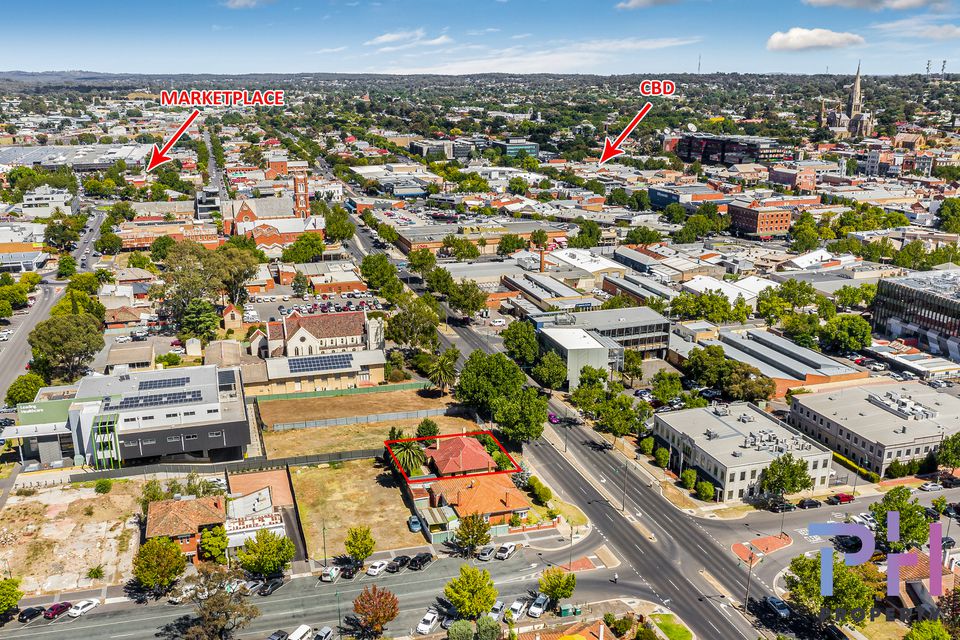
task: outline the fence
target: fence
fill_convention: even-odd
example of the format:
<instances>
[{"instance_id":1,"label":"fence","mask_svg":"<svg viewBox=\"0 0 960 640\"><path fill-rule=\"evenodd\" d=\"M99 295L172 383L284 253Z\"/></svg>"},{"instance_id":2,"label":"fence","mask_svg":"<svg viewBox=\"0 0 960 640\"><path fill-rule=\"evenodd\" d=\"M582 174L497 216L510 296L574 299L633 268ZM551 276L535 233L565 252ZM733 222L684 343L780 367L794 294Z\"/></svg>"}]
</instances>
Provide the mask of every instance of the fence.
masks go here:
<instances>
[{"instance_id":1,"label":"fence","mask_svg":"<svg viewBox=\"0 0 960 640\"><path fill-rule=\"evenodd\" d=\"M277 423L273 425L273 430L280 431L309 428L343 426L355 424L386 422L407 419L421 419L434 416L446 415L449 410L444 408L436 409L386 413L382 414L373 414L361 416L351 416L309 421L286 423ZM452 411L449 413L456 413L459 411Z\"/></svg>"},{"instance_id":2,"label":"fence","mask_svg":"<svg viewBox=\"0 0 960 640\"><path fill-rule=\"evenodd\" d=\"M247 472L277 469L285 469L289 466L295 466L331 463L374 458L382 454L383 448L378 448L287 457L277 459L253 458L234 462L185 464L172 463L138 466L73 474L69 478L69 482L81 482L92 481L103 478L116 478L160 474L185 474L193 472L201 474L208 474L230 472Z\"/></svg>"},{"instance_id":3,"label":"fence","mask_svg":"<svg viewBox=\"0 0 960 640\"><path fill-rule=\"evenodd\" d=\"M303 399L317 397L334 397L338 396L411 390L417 390L430 388L431 384L419 382L382 385L371 387L362 387L338 390L303 392L272 394L265 396L255 396L257 402L267 402L277 400Z\"/></svg>"}]
</instances>

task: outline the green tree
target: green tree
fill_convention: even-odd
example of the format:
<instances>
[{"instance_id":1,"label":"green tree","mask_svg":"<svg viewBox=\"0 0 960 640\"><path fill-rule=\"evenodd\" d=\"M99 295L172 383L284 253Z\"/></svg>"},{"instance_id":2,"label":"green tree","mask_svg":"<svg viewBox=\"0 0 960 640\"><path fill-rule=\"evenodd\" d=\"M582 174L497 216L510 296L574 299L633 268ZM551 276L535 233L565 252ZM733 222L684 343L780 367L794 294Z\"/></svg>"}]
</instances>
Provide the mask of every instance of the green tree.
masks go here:
<instances>
[{"instance_id":1,"label":"green tree","mask_svg":"<svg viewBox=\"0 0 960 640\"><path fill-rule=\"evenodd\" d=\"M626 237L627 244L642 245L646 245L658 243L662 241L662 236L659 231L643 226L631 228Z\"/></svg>"},{"instance_id":2,"label":"green tree","mask_svg":"<svg viewBox=\"0 0 960 640\"><path fill-rule=\"evenodd\" d=\"M243 546L238 552L238 559L240 564L245 570L254 575L267 576L278 574L286 568L295 555L295 548L293 542L284 535L279 535L265 529L260 529L255 537L245 540Z\"/></svg>"},{"instance_id":3,"label":"green tree","mask_svg":"<svg viewBox=\"0 0 960 640\"><path fill-rule=\"evenodd\" d=\"M388 281L396 278L396 269L389 260L386 254L379 253L377 254L369 254L364 257L361 263L361 274L370 286L375 289L379 289Z\"/></svg>"},{"instance_id":4,"label":"green tree","mask_svg":"<svg viewBox=\"0 0 960 640\"><path fill-rule=\"evenodd\" d=\"M850 309L859 305L862 300L862 295L859 287L848 285L844 285L837 290L834 294L834 298L839 306L846 309Z\"/></svg>"},{"instance_id":5,"label":"green tree","mask_svg":"<svg viewBox=\"0 0 960 640\"><path fill-rule=\"evenodd\" d=\"M935 620L918 620L912 623L910 630L902 640L949 640L953 637L949 631L945 628L940 619Z\"/></svg>"},{"instance_id":6,"label":"green tree","mask_svg":"<svg viewBox=\"0 0 960 640\"><path fill-rule=\"evenodd\" d=\"M362 564L375 551L375 541L373 537L369 526L356 526L348 529L346 538L344 544L347 553L354 561Z\"/></svg>"},{"instance_id":7,"label":"green tree","mask_svg":"<svg viewBox=\"0 0 960 640\"><path fill-rule=\"evenodd\" d=\"M45 384L44 379L35 373L29 373L21 375L15 379L8 389L5 400L8 406L15 406L19 404L33 402L38 392Z\"/></svg>"},{"instance_id":8,"label":"green tree","mask_svg":"<svg viewBox=\"0 0 960 640\"><path fill-rule=\"evenodd\" d=\"M742 362L732 361L726 371L726 376L722 382L722 391L733 399L739 401L755 402L770 399L776 391L776 386L773 380L761 373L757 368Z\"/></svg>"},{"instance_id":9,"label":"green tree","mask_svg":"<svg viewBox=\"0 0 960 640\"><path fill-rule=\"evenodd\" d=\"M423 437L437 436L441 432L436 422L428 418L424 418L417 426L416 435L418 438ZM431 446L436 441L430 440L423 440L424 444L427 446Z\"/></svg>"},{"instance_id":10,"label":"green tree","mask_svg":"<svg viewBox=\"0 0 960 640\"><path fill-rule=\"evenodd\" d=\"M419 273L422 277L436 267L436 256L428 249L424 248L411 251L408 255L408 259L410 267L414 272Z\"/></svg>"},{"instance_id":11,"label":"green tree","mask_svg":"<svg viewBox=\"0 0 960 640\"><path fill-rule=\"evenodd\" d=\"M490 524L479 514L468 514L460 519L460 523L455 535L456 542L462 549L466 550L466 555L471 557L476 549L490 543Z\"/></svg>"},{"instance_id":12,"label":"green tree","mask_svg":"<svg viewBox=\"0 0 960 640\"><path fill-rule=\"evenodd\" d=\"M83 366L92 361L94 357L105 345L102 331L96 318L87 314L54 316L37 324L27 337L35 355L46 359L56 367L64 369L67 377L72 380Z\"/></svg>"},{"instance_id":13,"label":"green tree","mask_svg":"<svg viewBox=\"0 0 960 640\"><path fill-rule=\"evenodd\" d=\"M536 229L531 233L530 238L530 243L539 248L545 248L548 243L549 239L545 230L541 229Z\"/></svg>"},{"instance_id":14,"label":"green tree","mask_svg":"<svg viewBox=\"0 0 960 640\"><path fill-rule=\"evenodd\" d=\"M758 294L756 306L756 315L762 318L770 325L776 324L787 312L791 305L779 295L779 290L773 287L769 287Z\"/></svg>"},{"instance_id":15,"label":"green tree","mask_svg":"<svg viewBox=\"0 0 960 640\"><path fill-rule=\"evenodd\" d=\"M450 580L444 587L444 593L446 597L455 608L460 616L471 620L487 613L492 607L497 598L498 593L488 571L479 569L470 565L465 564L460 567L459 575Z\"/></svg>"},{"instance_id":16,"label":"green tree","mask_svg":"<svg viewBox=\"0 0 960 640\"><path fill-rule=\"evenodd\" d=\"M700 384L712 387L718 387L725 377L728 366L728 362L722 347L715 345L704 347L697 347L691 350L686 361L683 366L684 373Z\"/></svg>"},{"instance_id":17,"label":"green tree","mask_svg":"<svg viewBox=\"0 0 960 640\"><path fill-rule=\"evenodd\" d=\"M653 437L649 436L640 440L639 446L640 450L643 455L650 455L654 452L655 441Z\"/></svg>"},{"instance_id":18,"label":"green tree","mask_svg":"<svg viewBox=\"0 0 960 640\"><path fill-rule=\"evenodd\" d=\"M540 592L547 596L551 601L555 603L561 600L572 597L576 587L576 575L572 571L568 571L560 567L555 566L544 569L539 580L539 586Z\"/></svg>"},{"instance_id":19,"label":"green tree","mask_svg":"<svg viewBox=\"0 0 960 640\"><path fill-rule=\"evenodd\" d=\"M6 612L11 610L17 605L24 594L19 588L20 580L15 578L0 579L0 612Z\"/></svg>"},{"instance_id":20,"label":"green tree","mask_svg":"<svg viewBox=\"0 0 960 640\"><path fill-rule=\"evenodd\" d=\"M375 638L383 634L387 624L394 620L399 613L399 602L396 596L388 590L373 586L365 587L353 602L353 609L358 619L360 627L370 636Z\"/></svg>"},{"instance_id":21,"label":"green tree","mask_svg":"<svg viewBox=\"0 0 960 640\"><path fill-rule=\"evenodd\" d=\"M796 458L789 452L780 455L772 461L768 467L761 472L760 487L763 492L779 495L796 493L800 491L812 489L814 485L814 480L809 474L806 461L801 458Z\"/></svg>"},{"instance_id":22,"label":"green tree","mask_svg":"<svg viewBox=\"0 0 960 640\"><path fill-rule=\"evenodd\" d=\"M626 349L624 352L624 358L622 374L627 378L629 378L631 386L642 380L643 376L643 352L633 349Z\"/></svg>"},{"instance_id":23,"label":"green tree","mask_svg":"<svg viewBox=\"0 0 960 640\"><path fill-rule=\"evenodd\" d=\"M654 454L654 458L657 466L662 468L666 468L669 463L670 455L668 449L661 447L657 448Z\"/></svg>"},{"instance_id":24,"label":"green tree","mask_svg":"<svg viewBox=\"0 0 960 640\"><path fill-rule=\"evenodd\" d=\"M582 218L578 218L574 221L580 226L577 235L568 239L568 246L572 248L577 248L588 249L598 245L601 236L601 232L598 223L592 220L587 220Z\"/></svg>"},{"instance_id":25,"label":"green tree","mask_svg":"<svg viewBox=\"0 0 960 640\"><path fill-rule=\"evenodd\" d=\"M289 263L300 264L315 262L321 260L326 247L321 234L318 233L308 232L298 236L294 242L283 250L281 258L283 262Z\"/></svg>"},{"instance_id":26,"label":"green tree","mask_svg":"<svg viewBox=\"0 0 960 640\"><path fill-rule=\"evenodd\" d=\"M402 441L393 444L392 448L393 454L403 471L409 476L416 475L420 475L420 468L425 462L425 455L422 448L418 442L412 441Z\"/></svg>"},{"instance_id":27,"label":"green tree","mask_svg":"<svg viewBox=\"0 0 960 640\"><path fill-rule=\"evenodd\" d=\"M817 294L812 285L808 282L795 280L791 278L781 283L778 288L778 295L789 304L793 310L804 307L814 303Z\"/></svg>"},{"instance_id":28,"label":"green tree","mask_svg":"<svg viewBox=\"0 0 960 640\"><path fill-rule=\"evenodd\" d=\"M226 551L228 547L228 539L224 528L221 524L204 529L201 533L200 542L200 553L201 559L215 562L221 564L225 564L226 560Z\"/></svg>"},{"instance_id":29,"label":"green tree","mask_svg":"<svg viewBox=\"0 0 960 640\"><path fill-rule=\"evenodd\" d=\"M898 542L889 542L891 549L898 552L902 551L909 546L920 546L926 543L928 535L928 524L924 508L916 498L912 498L910 488L903 486L898 486L884 494L880 501L869 506L870 510L877 522L875 533L878 540L887 540L887 529L886 512L891 511L898 511L900 515L900 536Z\"/></svg>"},{"instance_id":30,"label":"green tree","mask_svg":"<svg viewBox=\"0 0 960 640\"><path fill-rule=\"evenodd\" d=\"M195 616L183 636L184 640L226 640L234 637L235 632L245 627L260 614L259 610L249 602L249 597L244 591L232 587L245 579L243 572L236 568L232 569L213 563L203 563L198 566L196 573L184 578L179 594L189 594L189 599L195 608Z\"/></svg>"},{"instance_id":31,"label":"green tree","mask_svg":"<svg viewBox=\"0 0 960 640\"><path fill-rule=\"evenodd\" d=\"M308 291L310 284L308 279L301 271L297 271L293 279L291 284L293 292L297 297L304 298L304 296Z\"/></svg>"},{"instance_id":32,"label":"green tree","mask_svg":"<svg viewBox=\"0 0 960 640\"><path fill-rule=\"evenodd\" d=\"M836 352L847 351L857 351L871 345L871 328L869 323L859 315L849 315L845 314L836 316L828 321L820 330L820 342L827 348Z\"/></svg>"},{"instance_id":33,"label":"green tree","mask_svg":"<svg viewBox=\"0 0 960 640\"><path fill-rule=\"evenodd\" d=\"M659 402L665 404L682 393L682 384L679 374L665 370L660 370L653 377L651 390L653 395Z\"/></svg>"},{"instance_id":34,"label":"green tree","mask_svg":"<svg viewBox=\"0 0 960 640\"><path fill-rule=\"evenodd\" d=\"M459 400L488 415L492 413L495 400L501 397L517 397L524 385L525 376L518 366L503 353L489 354L476 350L470 354L460 374L455 394Z\"/></svg>"},{"instance_id":35,"label":"green tree","mask_svg":"<svg viewBox=\"0 0 960 640\"><path fill-rule=\"evenodd\" d=\"M474 624L467 620L457 620L447 629L447 640L474 640Z\"/></svg>"},{"instance_id":36,"label":"green tree","mask_svg":"<svg viewBox=\"0 0 960 640\"><path fill-rule=\"evenodd\" d=\"M449 271L441 267L436 267L426 272L425 280L427 287L431 292L443 295L448 295L453 290L454 284L453 278Z\"/></svg>"},{"instance_id":37,"label":"green tree","mask_svg":"<svg viewBox=\"0 0 960 640\"><path fill-rule=\"evenodd\" d=\"M542 397L531 387L523 387L519 393L507 395L502 395L494 399L492 404L493 416L497 423L502 434L509 440L516 442L526 442L537 439L543 434L544 424L547 419L547 400Z\"/></svg>"},{"instance_id":38,"label":"green tree","mask_svg":"<svg viewBox=\"0 0 960 640\"><path fill-rule=\"evenodd\" d=\"M498 255L509 255L526 248L527 244L524 240L517 235L513 234L504 234L501 238L498 244L497 251Z\"/></svg>"},{"instance_id":39,"label":"green tree","mask_svg":"<svg viewBox=\"0 0 960 640\"><path fill-rule=\"evenodd\" d=\"M815 250L819 247L821 241L818 233L815 227L806 225L795 225L791 231L792 239L793 239L790 247L792 251L799 253L804 253Z\"/></svg>"},{"instance_id":40,"label":"green tree","mask_svg":"<svg viewBox=\"0 0 960 640\"><path fill-rule=\"evenodd\" d=\"M436 387L440 389L442 393L446 393L447 388L452 387L456 379L456 363L460 356L459 350L453 347L446 350L433 360L428 369L427 376L431 383Z\"/></svg>"},{"instance_id":41,"label":"green tree","mask_svg":"<svg viewBox=\"0 0 960 640\"><path fill-rule=\"evenodd\" d=\"M185 335L198 338L205 343L215 338L220 324L220 317L215 308L210 302L202 299L196 299L188 303L182 318L181 330Z\"/></svg>"},{"instance_id":42,"label":"green tree","mask_svg":"<svg viewBox=\"0 0 960 640\"><path fill-rule=\"evenodd\" d=\"M687 212L683 205L676 203L669 203L663 211L663 216L670 222L674 224L679 224L683 223L687 216Z\"/></svg>"},{"instance_id":43,"label":"green tree","mask_svg":"<svg viewBox=\"0 0 960 640\"><path fill-rule=\"evenodd\" d=\"M59 259L57 271L57 276L60 278L68 278L76 273L77 263L73 257L69 255L62 255Z\"/></svg>"},{"instance_id":44,"label":"green tree","mask_svg":"<svg viewBox=\"0 0 960 640\"><path fill-rule=\"evenodd\" d=\"M555 352L551 350L544 354L537 365L531 371L531 375L535 379L544 387L551 390L558 389L562 386L567 379L567 366L563 358Z\"/></svg>"},{"instance_id":45,"label":"green tree","mask_svg":"<svg viewBox=\"0 0 960 640\"><path fill-rule=\"evenodd\" d=\"M451 307L465 316L469 317L479 312L485 307L488 294L473 280L465 280L454 286L448 294L448 302Z\"/></svg>"},{"instance_id":46,"label":"green tree","mask_svg":"<svg viewBox=\"0 0 960 640\"><path fill-rule=\"evenodd\" d=\"M681 474L681 482L685 489L689 490L693 490L695 488L697 481L697 475L695 469L685 469Z\"/></svg>"},{"instance_id":47,"label":"green tree","mask_svg":"<svg viewBox=\"0 0 960 640\"><path fill-rule=\"evenodd\" d=\"M505 350L512 359L522 366L528 366L535 363L539 354L539 347L534 326L530 323L525 321L515 321L501 332Z\"/></svg>"},{"instance_id":48,"label":"green tree","mask_svg":"<svg viewBox=\"0 0 960 640\"><path fill-rule=\"evenodd\" d=\"M800 555L792 560L785 578L791 601L800 612L817 618L824 606L832 613L839 610L852 611L859 608L869 611L874 602L872 588L863 581L853 568L845 565L841 554L834 554L834 590L831 596L821 595L820 559L818 554L811 557Z\"/></svg>"},{"instance_id":49,"label":"green tree","mask_svg":"<svg viewBox=\"0 0 960 640\"><path fill-rule=\"evenodd\" d=\"M351 220L348 213L338 205L327 210L324 214L325 223L324 236L332 242L340 242L348 240L354 236L355 232L355 226Z\"/></svg>"},{"instance_id":50,"label":"green tree","mask_svg":"<svg viewBox=\"0 0 960 640\"><path fill-rule=\"evenodd\" d=\"M600 308L603 310L629 308L638 306L635 300L629 296L622 294L611 296L611 297L604 301Z\"/></svg>"},{"instance_id":51,"label":"green tree","mask_svg":"<svg viewBox=\"0 0 960 640\"><path fill-rule=\"evenodd\" d=\"M960 433L954 433L944 438L938 448L936 453L938 463L944 467L951 468L951 472L955 471L956 467L960 467ZM958 607L958 613L960 613L960 607ZM960 598L957 602L960 603Z\"/></svg>"},{"instance_id":52,"label":"green tree","mask_svg":"<svg viewBox=\"0 0 960 640\"><path fill-rule=\"evenodd\" d=\"M784 334L800 346L807 348L814 349L818 349L818 336L820 325L818 315L807 313L789 313L782 318L782 325Z\"/></svg>"},{"instance_id":53,"label":"green tree","mask_svg":"<svg viewBox=\"0 0 960 640\"><path fill-rule=\"evenodd\" d=\"M715 499L715 489L713 484L708 481L704 480L696 483L696 494L698 498L703 501L711 501Z\"/></svg>"},{"instance_id":54,"label":"green tree","mask_svg":"<svg viewBox=\"0 0 960 640\"><path fill-rule=\"evenodd\" d=\"M432 348L438 339L436 330L439 320L437 312L429 303L428 299L432 301L432 296L415 297L411 296L400 301L394 314L388 318L385 334L386 338L405 348Z\"/></svg>"},{"instance_id":55,"label":"green tree","mask_svg":"<svg viewBox=\"0 0 960 640\"><path fill-rule=\"evenodd\" d=\"M150 248L151 258L154 262L161 262L165 260L169 251L177 242L169 236L164 235L156 238L152 243Z\"/></svg>"},{"instance_id":56,"label":"green tree","mask_svg":"<svg viewBox=\"0 0 960 640\"><path fill-rule=\"evenodd\" d=\"M147 589L161 593L166 592L184 571L186 566L186 558L181 551L179 545L170 538L162 537L148 539L138 550L133 561L133 574L140 585Z\"/></svg>"},{"instance_id":57,"label":"green tree","mask_svg":"<svg viewBox=\"0 0 960 640\"><path fill-rule=\"evenodd\" d=\"M120 252L122 248L122 239L117 235L113 233L107 233L102 235L94 244L96 250L104 254L110 255L114 255Z\"/></svg>"}]
</instances>

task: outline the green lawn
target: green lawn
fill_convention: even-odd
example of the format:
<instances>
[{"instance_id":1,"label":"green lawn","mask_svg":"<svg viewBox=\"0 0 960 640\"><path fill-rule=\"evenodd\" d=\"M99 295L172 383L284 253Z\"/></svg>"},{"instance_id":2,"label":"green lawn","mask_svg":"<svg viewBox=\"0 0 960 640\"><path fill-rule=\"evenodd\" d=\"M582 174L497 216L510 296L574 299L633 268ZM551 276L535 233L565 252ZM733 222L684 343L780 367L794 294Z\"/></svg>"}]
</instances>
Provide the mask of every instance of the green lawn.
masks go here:
<instances>
[{"instance_id":1,"label":"green lawn","mask_svg":"<svg viewBox=\"0 0 960 640\"><path fill-rule=\"evenodd\" d=\"M11 473L15 465L12 461L7 463L0 463L0 479L6 479Z\"/></svg>"},{"instance_id":2,"label":"green lawn","mask_svg":"<svg viewBox=\"0 0 960 640\"><path fill-rule=\"evenodd\" d=\"M673 614L653 614L651 617L658 628L671 640L691 640L693 636L692 632Z\"/></svg>"}]
</instances>

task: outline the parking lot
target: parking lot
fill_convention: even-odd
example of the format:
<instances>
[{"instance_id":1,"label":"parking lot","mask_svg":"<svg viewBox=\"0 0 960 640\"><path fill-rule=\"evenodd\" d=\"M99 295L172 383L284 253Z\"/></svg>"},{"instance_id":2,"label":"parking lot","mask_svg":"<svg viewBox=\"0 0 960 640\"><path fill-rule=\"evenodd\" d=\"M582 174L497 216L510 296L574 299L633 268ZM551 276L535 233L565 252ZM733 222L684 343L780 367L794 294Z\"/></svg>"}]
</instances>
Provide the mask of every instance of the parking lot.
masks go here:
<instances>
[{"instance_id":1,"label":"parking lot","mask_svg":"<svg viewBox=\"0 0 960 640\"><path fill-rule=\"evenodd\" d=\"M369 292L363 292L338 294L306 294L304 298L296 297L289 287L278 287L268 293L251 295L249 300L243 305L246 322L261 322L276 321L296 310L303 314L317 314L359 310L374 311L383 309L385 303ZM253 310L257 316L248 315Z\"/></svg>"}]
</instances>

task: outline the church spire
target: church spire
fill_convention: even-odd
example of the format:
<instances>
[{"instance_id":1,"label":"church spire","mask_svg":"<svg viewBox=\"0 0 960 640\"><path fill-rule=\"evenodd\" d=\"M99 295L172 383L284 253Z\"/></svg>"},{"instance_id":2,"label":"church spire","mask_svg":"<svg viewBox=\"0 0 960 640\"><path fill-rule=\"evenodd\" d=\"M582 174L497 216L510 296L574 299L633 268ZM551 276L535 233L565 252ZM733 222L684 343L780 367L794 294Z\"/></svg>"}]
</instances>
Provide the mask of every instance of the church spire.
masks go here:
<instances>
[{"instance_id":1,"label":"church spire","mask_svg":"<svg viewBox=\"0 0 960 640\"><path fill-rule=\"evenodd\" d=\"M860 61L858 65L851 91L848 104L848 111L847 115L852 118L857 114L862 113L862 94L860 68Z\"/></svg>"}]
</instances>

